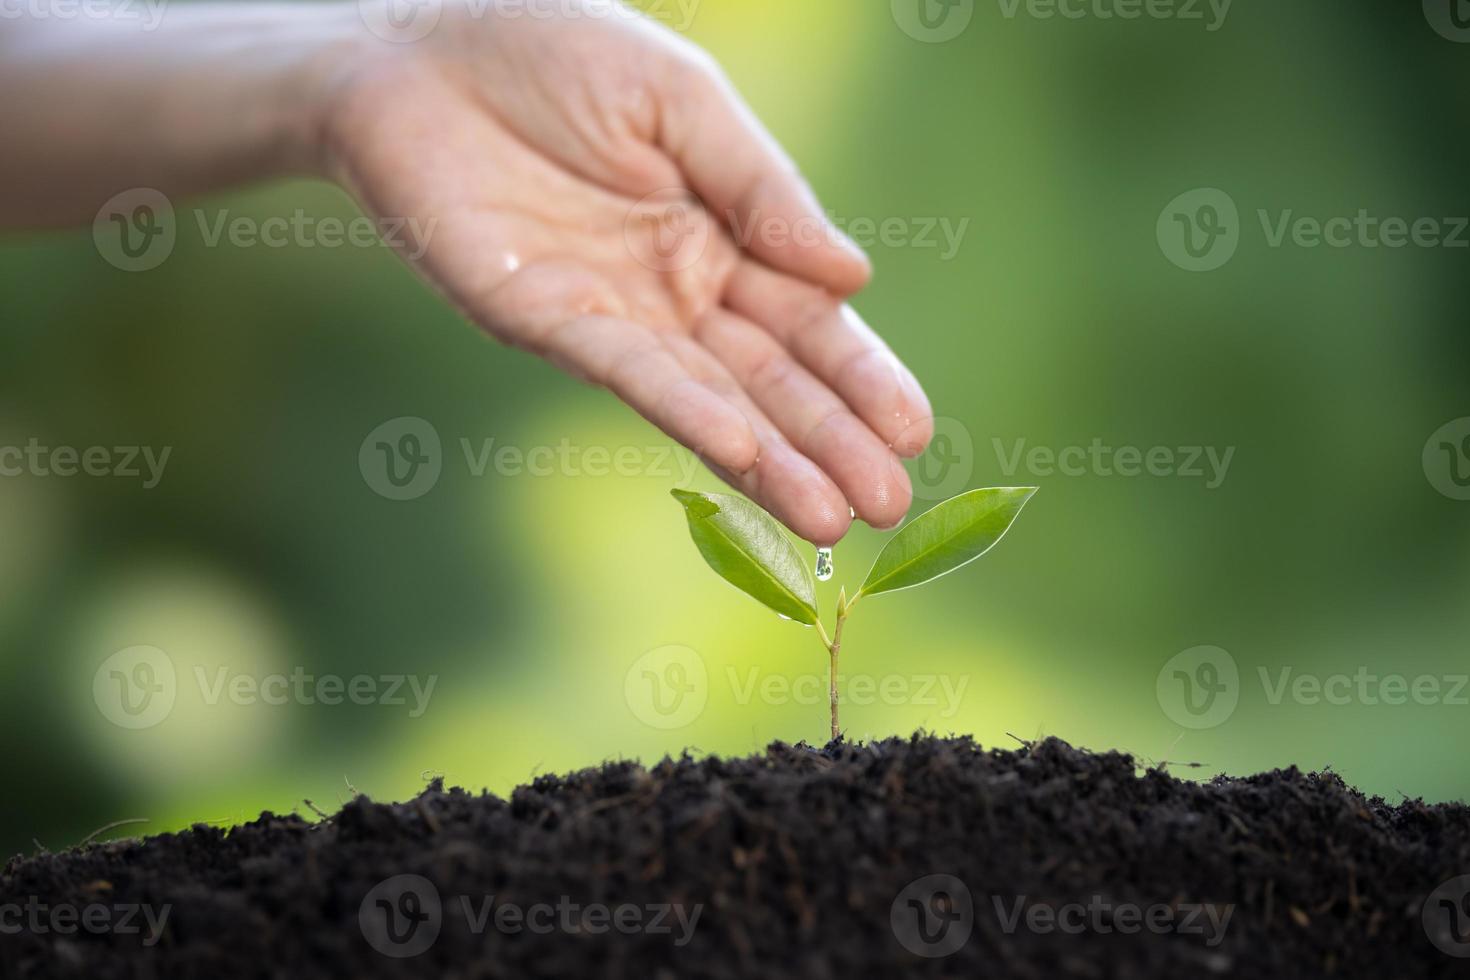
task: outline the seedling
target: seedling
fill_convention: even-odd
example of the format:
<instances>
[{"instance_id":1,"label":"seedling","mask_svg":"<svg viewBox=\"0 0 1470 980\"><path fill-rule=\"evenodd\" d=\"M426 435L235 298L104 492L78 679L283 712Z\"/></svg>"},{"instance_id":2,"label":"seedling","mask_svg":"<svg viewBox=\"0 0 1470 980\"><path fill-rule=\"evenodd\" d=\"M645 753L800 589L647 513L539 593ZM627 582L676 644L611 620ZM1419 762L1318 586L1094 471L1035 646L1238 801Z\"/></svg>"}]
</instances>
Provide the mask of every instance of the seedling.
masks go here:
<instances>
[{"instance_id":1,"label":"seedling","mask_svg":"<svg viewBox=\"0 0 1470 980\"><path fill-rule=\"evenodd\" d=\"M815 628L828 653L831 738L839 737L838 664L845 622L853 607L863 597L906 589L932 581L980 557L1000 540L1037 488L990 488L970 491L944 501L904 526L882 549L859 590L849 599L844 585L839 591L833 632L829 635L818 613L815 581L832 577L832 550L818 549L815 573L776 521L754 503L733 495L673 490L672 495L683 505L693 541L710 567L719 575L784 618Z\"/></svg>"}]
</instances>

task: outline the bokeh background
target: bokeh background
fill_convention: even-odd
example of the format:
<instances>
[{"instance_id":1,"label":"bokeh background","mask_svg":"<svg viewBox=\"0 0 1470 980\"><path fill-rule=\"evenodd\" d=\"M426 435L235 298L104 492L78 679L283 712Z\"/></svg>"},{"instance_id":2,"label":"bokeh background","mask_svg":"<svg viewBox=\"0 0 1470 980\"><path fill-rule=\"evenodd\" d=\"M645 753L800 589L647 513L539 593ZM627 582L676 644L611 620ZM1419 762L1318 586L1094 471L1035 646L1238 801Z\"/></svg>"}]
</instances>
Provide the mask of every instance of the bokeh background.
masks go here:
<instances>
[{"instance_id":1,"label":"bokeh background","mask_svg":"<svg viewBox=\"0 0 1470 980\"><path fill-rule=\"evenodd\" d=\"M959 731L1000 747L1046 732L1088 747L1202 765L1189 776L1328 766L1372 793L1464 799L1470 690L1426 704L1272 702L1258 675L1402 674L1446 679L1470 672L1470 508L1422 456L1431 433L1470 414L1467 248L1270 245L1256 213L1446 219L1470 214L1470 47L1436 31L1419 5L1239 0L1215 20L1050 18L994 0L961 4L964 29L942 44L919 39L903 2L701 0L687 34L714 52L841 221L898 219L905 230L871 246L878 277L855 304L917 372L950 428L926 479L1042 487L1008 538L981 562L925 588L865 601L849 624L844 671L908 684L911 695L845 707L853 738ZM88 230L2 239L0 263L0 445L172 447L164 479L0 477L0 854L66 846L115 819L142 818L111 836L339 806L355 789L380 799L409 798L431 777L503 793L536 774L668 753L751 753L770 741L824 738L823 654L814 637L722 584L699 560L668 490L681 482L661 436L613 399L478 335L383 248L206 247L191 214L355 216L342 192L302 181L181 203L177 246L159 268L130 274L103 261ZM421 715L409 705L209 704L194 679L288 673L411 676L436 685ZM1234 449L1222 484L1191 477L1006 472L1015 444L1058 450L1092 444ZM165 651L178 672L176 704L160 723L137 731L114 725L94 695L94 677L112 654L141 644ZM1170 201L1196 188L1219 188L1240 208L1236 253L1214 272L1186 272L1168 258L1156 227ZM403 502L379 495L358 464L363 440L385 421L423 418L442 439L442 473L430 492ZM1227 651L1239 674L1234 711L1205 728L1171 718L1157 681L1172 657L1205 644ZM635 475L474 473L462 450L504 446L627 449L641 461ZM883 537L861 527L840 545L823 601L861 580ZM693 652L705 677L698 708L661 716L654 681L697 682L674 646ZM968 223L956 254L920 244L926 222ZM751 680L796 686L799 697L745 692Z\"/></svg>"}]
</instances>

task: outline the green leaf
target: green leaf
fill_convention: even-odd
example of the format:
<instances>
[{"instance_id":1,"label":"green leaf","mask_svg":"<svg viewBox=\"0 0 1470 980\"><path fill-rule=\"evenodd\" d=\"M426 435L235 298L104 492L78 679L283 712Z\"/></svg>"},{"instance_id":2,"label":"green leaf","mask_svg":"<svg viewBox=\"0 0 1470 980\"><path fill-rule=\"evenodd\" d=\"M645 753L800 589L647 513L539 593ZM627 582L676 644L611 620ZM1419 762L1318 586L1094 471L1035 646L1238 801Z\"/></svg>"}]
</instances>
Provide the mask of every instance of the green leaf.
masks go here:
<instances>
[{"instance_id":1,"label":"green leaf","mask_svg":"<svg viewBox=\"0 0 1470 980\"><path fill-rule=\"evenodd\" d=\"M808 625L816 625L818 617L815 594L816 586L811 568L774 519L753 503L733 495L675 490L670 492L684 506L692 538L708 565L726 580L786 618Z\"/></svg>"},{"instance_id":2,"label":"green leaf","mask_svg":"<svg viewBox=\"0 0 1470 980\"><path fill-rule=\"evenodd\" d=\"M881 551L858 594L873 595L917 586L948 573L980 557L1000 540L1037 488L981 488L959 495L941 503L912 521L895 535Z\"/></svg>"}]
</instances>

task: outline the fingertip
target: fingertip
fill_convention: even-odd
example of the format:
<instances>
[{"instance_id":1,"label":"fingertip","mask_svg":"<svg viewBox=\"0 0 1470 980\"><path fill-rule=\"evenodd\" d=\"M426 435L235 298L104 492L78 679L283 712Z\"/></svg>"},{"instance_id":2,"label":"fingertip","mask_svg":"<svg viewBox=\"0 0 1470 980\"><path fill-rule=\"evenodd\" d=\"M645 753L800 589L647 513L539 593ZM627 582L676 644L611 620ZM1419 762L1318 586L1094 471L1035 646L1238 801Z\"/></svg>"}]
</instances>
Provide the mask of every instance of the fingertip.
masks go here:
<instances>
[{"instance_id":1,"label":"fingertip","mask_svg":"<svg viewBox=\"0 0 1470 980\"><path fill-rule=\"evenodd\" d=\"M926 450L934 436L934 419L931 415L909 422L895 438L892 445L894 452L903 458L916 458Z\"/></svg>"},{"instance_id":2,"label":"fingertip","mask_svg":"<svg viewBox=\"0 0 1470 980\"><path fill-rule=\"evenodd\" d=\"M753 469L759 461L759 442L753 429L744 415L732 408L723 424L717 427L701 453L720 466L736 474L744 474Z\"/></svg>"},{"instance_id":3,"label":"fingertip","mask_svg":"<svg viewBox=\"0 0 1470 980\"><path fill-rule=\"evenodd\" d=\"M788 446L777 446L762 458L759 484L762 498L761 503L795 534L819 547L830 546L842 538L850 528L853 518L849 503L838 487L809 460Z\"/></svg>"},{"instance_id":4,"label":"fingertip","mask_svg":"<svg viewBox=\"0 0 1470 980\"><path fill-rule=\"evenodd\" d=\"M934 415L929 399L912 371L895 357L895 364L898 381L899 414L903 417L903 428L894 442L894 449L902 458L912 458L921 455L928 446L934 435Z\"/></svg>"},{"instance_id":5,"label":"fingertip","mask_svg":"<svg viewBox=\"0 0 1470 980\"><path fill-rule=\"evenodd\" d=\"M790 508L783 520L791 530L803 539L819 547L831 547L847 534L853 521L848 503L833 487L830 493L816 494Z\"/></svg>"},{"instance_id":6,"label":"fingertip","mask_svg":"<svg viewBox=\"0 0 1470 980\"><path fill-rule=\"evenodd\" d=\"M866 287L872 276L872 263L864 250L827 214L811 187L796 174L769 175L755 183L735 213L729 215L732 230L754 256L768 266L844 299Z\"/></svg>"},{"instance_id":7,"label":"fingertip","mask_svg":"<svg viewBox=\"0 0 1470 980\"><path fill-rule=\"evenodd\" d=\"M742 474L752 469L759 460L759 441L748 419L737 407L702 384L691 379L677 385L667 394L661 407L669 433L711 463L735 474Z\"/></svg>"},{"instance_id":8,"label":"fingertip","mask_svg":"<svg viewBox=\"0 0 1470 980\"><path fill-rule=\"evenodd\" d=\"M873 267L870 259L859 247L844 238L845 246L839 246L837 255L832 264L832 272L824 285L828 291L841 298L848 298L866 288L871 282L873 275Z\"/></svg>"},{"instance_id":9,"label":"fingertip","mask_svg":"<svg viewBox=\"0 0 1470 980\"><path fill-rule=\"evenodd\" d=\"M922 454L933 434L933 412L927 397L913 375L888 348L875 346L848 360L845 369L836 379L835 387L881 437L890 448L901 457L909 458ZM844 307L844 315L857 319L850 307Z\"/></svg>"},{"instance_id":10,"label":"fingertip","mask_svg":"<svg viewBox=\"0 0 1470 980\"><path fill-rule=\"evenodd\" d=\"M874 271L871 259L863 248L833 223L827 220L830 242L830 252L820 282L828 292L844 299L862 290L870 283Z\"/></svg>"},{"instance_id":11,"label":"fingertip","mask_svg":"<svg viewBox=\"0 0 1470 980\"><path fill-rule=\"evenodd\" d=\"M905 518L912 504L912 485L909 477L898 458L889 455L886 478L876 482L870 491L871 501L866 508L858 507L858 514L869 526L879 530L889 530L899 525Z\"/></svg>"},{"instance_id":12,"label":"fingertip","mask_svg":"<svg viewBox=\"0 0 1470 980\"><path fill-rule=\"evenodd\" d=\"M802 538L817 547L833 547L846 535L852 524L852 518L844 512L840 521L823 522L806 530L793 530Z\"/></svg>"},{"instance_id":13,"label":"fingertip","mask_svg":"<svg viewBox=\"0 0 1470 980\"><path fill-rule=\"evenodd\" d=\"M907 512L912 496L910 480L900 461L864 422L848 412L840 411L829 416L808 434L801 447L816 465L820 466L850 502L857 518L872 526L888 527L900 521Z\"/></svg>"},{"instance_id":14,"label":"fingertip","mask_svg":"<svg viewBox=\"0 0 1470 980\"><path fill-rule=\"evenodd\" d=\"M828 229L816 245L795 241L787 242L781 247L762 247L758 241L751 244L758 258L772 267L816 287L838 299L845 299L865 288L872 278L873 268L867 255L838 229L823 218L811 217L802 221L821 221Z\"/></svg>"}]
</instances>

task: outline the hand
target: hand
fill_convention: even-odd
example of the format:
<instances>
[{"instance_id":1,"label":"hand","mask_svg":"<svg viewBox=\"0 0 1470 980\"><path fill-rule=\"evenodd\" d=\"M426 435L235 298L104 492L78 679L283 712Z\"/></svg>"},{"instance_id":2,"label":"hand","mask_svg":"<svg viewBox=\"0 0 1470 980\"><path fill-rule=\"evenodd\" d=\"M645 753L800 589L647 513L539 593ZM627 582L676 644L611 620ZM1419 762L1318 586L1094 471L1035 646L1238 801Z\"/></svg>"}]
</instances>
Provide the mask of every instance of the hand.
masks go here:
<instances>
[{"instance_id":1,"label":"hand","mask_svg":"<svg viewBox=\"0 0 1470 980\"><path fill-rule=\"evenodd\" d=\"M433 33L419 41L360 50L338 84L323 124L330 171L375 214L437 222L415 264L424 275L488 332L610 390L804 538L823 546L841 538L855 515L878 528L897 524L909 508L912 490L897 455L917 456L931 437L930 406L912 374L841 298L865 286L871 272L863 254L831 226L797 171L704 53L648 20L617 15L600 5L578 17L512 16L447 5Z\"/></svg>"}]
</instances>

